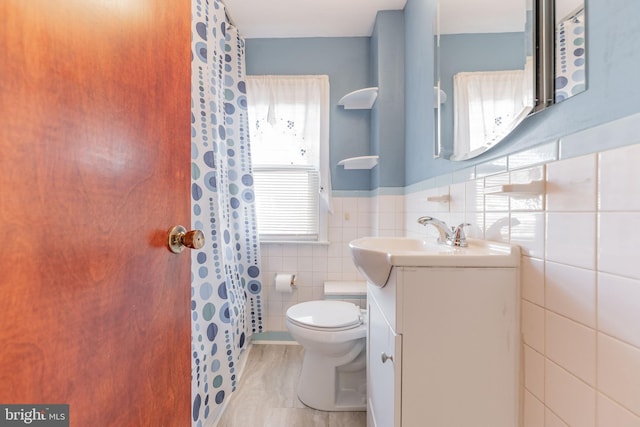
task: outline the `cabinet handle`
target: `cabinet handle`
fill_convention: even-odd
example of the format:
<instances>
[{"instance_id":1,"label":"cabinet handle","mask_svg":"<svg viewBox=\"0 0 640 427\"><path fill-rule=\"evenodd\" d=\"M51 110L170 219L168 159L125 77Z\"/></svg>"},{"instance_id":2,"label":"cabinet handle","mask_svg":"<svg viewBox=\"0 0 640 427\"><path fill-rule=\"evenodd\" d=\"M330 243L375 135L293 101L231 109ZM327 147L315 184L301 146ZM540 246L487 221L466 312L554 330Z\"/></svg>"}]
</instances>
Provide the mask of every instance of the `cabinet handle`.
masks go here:
<instances>
[{"instance_id":1,"label":"cabinet handle","mask_svg":"<svg viewBox=\"0 0 640 427\"><path fill-rule=\"evenodd\" d=\"M384 352L382 352L381 355L381 360L383 364L385 363L389 360L393 363L394 360L392 355L388 355Z\"/></svg>"}]
</instances>

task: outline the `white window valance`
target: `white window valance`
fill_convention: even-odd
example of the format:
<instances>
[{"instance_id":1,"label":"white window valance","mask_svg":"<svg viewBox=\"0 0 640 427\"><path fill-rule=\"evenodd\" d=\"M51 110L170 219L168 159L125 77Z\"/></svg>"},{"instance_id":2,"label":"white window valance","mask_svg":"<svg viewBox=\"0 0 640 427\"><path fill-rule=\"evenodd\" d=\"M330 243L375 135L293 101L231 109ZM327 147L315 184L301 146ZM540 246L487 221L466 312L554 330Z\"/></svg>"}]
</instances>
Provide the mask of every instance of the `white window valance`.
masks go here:
<instances>
[{"instance_id":1,"label":"white window valance","mask_svg":"<svg viewBox=\"0 0 640 427\"><path fill-rule=\"evenodd\" d=\"M280 240L293 239L309 239L318 240L323 238L321 229L322 213L330 210L331 185L329 163L329 98L330 92L328 76L293 76L269 75L269 76L247 76L247 90L249 125L254 173L256 177L256 200L260 233Z\"/></svg>"},{"instance_id":2,"label":"white window valance","mask_svg":"<svg viewBox=\"0 0 640 427\"><path fill-rule=\"evenodd\" d=\"M461 72L454 75L454 156L461 156L479 149L486 145L492 145L503 138L529 114L533 104L531 75L529 68L522 70L491 71L483 72Z\"/></svg>"}]
</instances>

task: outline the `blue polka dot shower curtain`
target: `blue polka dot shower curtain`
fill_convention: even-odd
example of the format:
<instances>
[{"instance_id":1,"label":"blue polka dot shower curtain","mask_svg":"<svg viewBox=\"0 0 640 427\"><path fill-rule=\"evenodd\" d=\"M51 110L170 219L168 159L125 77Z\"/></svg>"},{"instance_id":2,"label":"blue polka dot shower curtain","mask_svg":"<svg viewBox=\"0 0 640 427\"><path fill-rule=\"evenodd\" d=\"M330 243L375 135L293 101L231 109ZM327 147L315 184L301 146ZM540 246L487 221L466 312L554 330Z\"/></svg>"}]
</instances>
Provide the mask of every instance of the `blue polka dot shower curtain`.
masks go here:
<instances>
[{"instance_id":1,"label":"blue polka dot shower curtain","mask_svg":"<svg viewBox=\"0 0 640 427\"><path fill-rule=\"evenodd\" d=\"M219 417L221 409L237 386L237 363L241 353L246 348L250 334L262 331L260 255L254 204L253 181L251 168L245 83L244 42L236 29L227 22L223 4L215 0L192 0L192 165L192 228L203 230L206 240L205 247L192 253L192 414L194 427L211 426Z\"/></svg>"},{"instance_id":2,"label":"blue polka dot shower curtain","mask_svg":"<svg viewBox=\"0 0 640 427\"><path fill-rule=\"evenodd\" d=\"M557 41L555 67L556 67L555 76L555 102L557 103L586 90L586 75L585 22L585 13L584 8L572 13L557 24L555 40Z\"/></svg>"}]
</instances>

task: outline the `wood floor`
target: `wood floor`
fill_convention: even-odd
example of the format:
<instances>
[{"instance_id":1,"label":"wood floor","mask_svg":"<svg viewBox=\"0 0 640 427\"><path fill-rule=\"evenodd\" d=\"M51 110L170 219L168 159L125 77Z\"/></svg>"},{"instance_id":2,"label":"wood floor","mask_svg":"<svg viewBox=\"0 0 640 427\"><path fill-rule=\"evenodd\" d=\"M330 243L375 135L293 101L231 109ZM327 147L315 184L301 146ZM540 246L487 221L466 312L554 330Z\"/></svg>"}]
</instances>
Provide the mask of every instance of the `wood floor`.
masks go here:
<instances>
[{"instance_id":1,"label":"wood floor","mask_svg":"<svg viewBox=\"0 0 640 427\"><path fill-rule=\"evenodd\" d=\"M298 345L268 345L254 344L251 349L237 390L233 394L217 427L366 427L366 412L327 412L315 410L307 407L298 400L296 393L296 386L302 362L303 347Z\"/></svg>"}]
</instances>

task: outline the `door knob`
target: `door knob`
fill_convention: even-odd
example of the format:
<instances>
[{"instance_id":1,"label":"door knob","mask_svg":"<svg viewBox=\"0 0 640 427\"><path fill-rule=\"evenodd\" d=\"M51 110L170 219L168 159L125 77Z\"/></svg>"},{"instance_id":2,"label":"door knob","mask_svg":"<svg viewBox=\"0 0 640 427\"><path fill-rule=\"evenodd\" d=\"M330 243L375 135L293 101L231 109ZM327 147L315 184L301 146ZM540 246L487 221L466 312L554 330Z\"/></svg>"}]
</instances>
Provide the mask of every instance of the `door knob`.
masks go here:
<instances>
[{"instance_id":1,"label":"door knob","mask_svg":"<svg viewBox=\"0 0 640 427\"><path fill-rule=\"evenodd\" d=\"M392 355L388 355L384 352L382 353L381 354L381 360L383 364L389 361L393 362L394 360Z\"/></svg>"},{"instance_id":2,"label":"door knob","mask_svg":"<svg viewBox=\"0 0 640 427\"><path fill-rule=\"evenodd\" d=\"M181 253L184 249L186 247L193 249L199 249L203 247L205 242L204 232L197 230L187 231L182 225L178 225L171 228L168 233L168 248L174 253Z\"/></svg>"}]
</instances>

